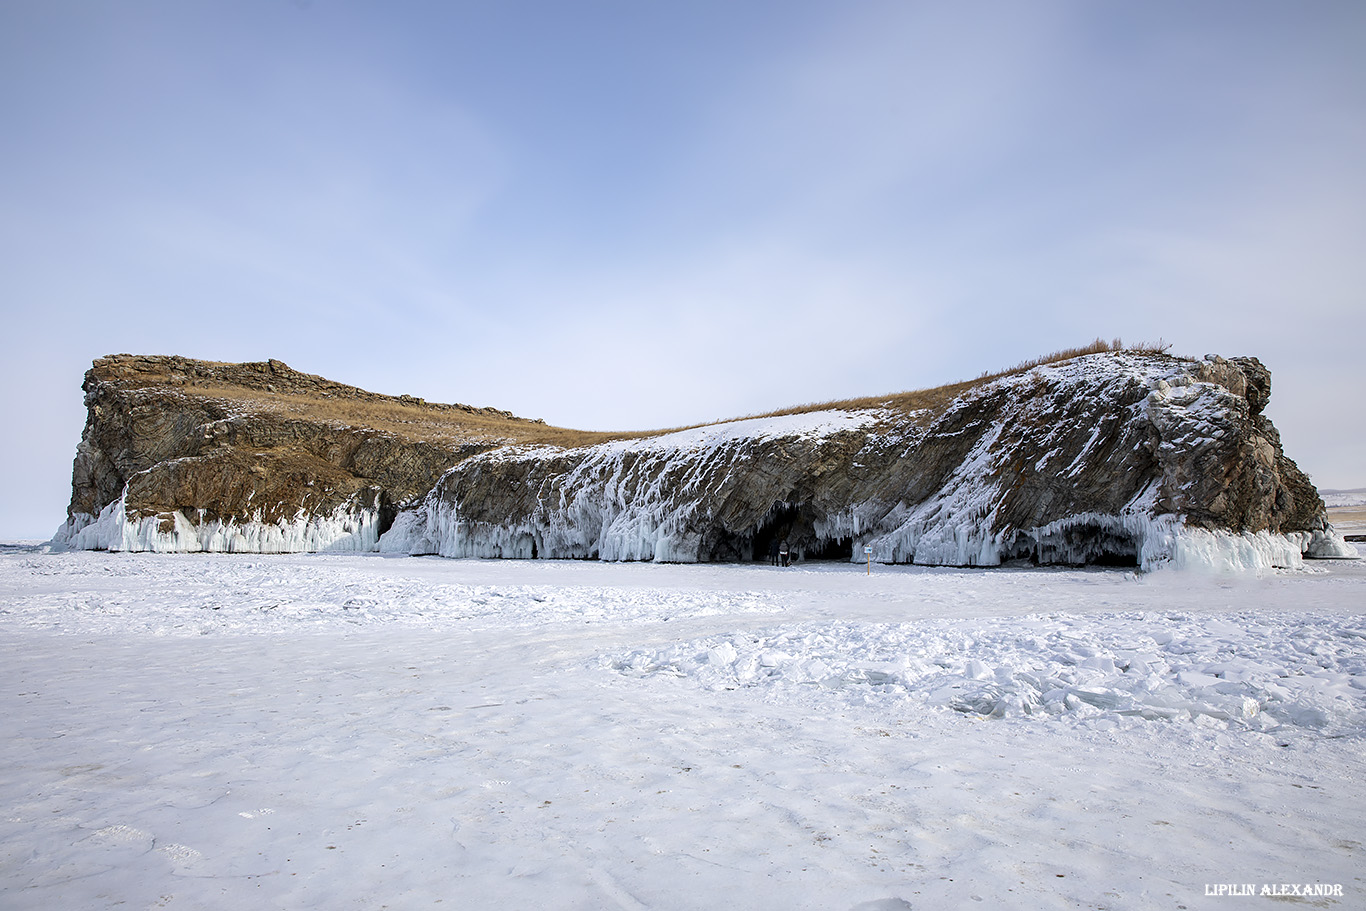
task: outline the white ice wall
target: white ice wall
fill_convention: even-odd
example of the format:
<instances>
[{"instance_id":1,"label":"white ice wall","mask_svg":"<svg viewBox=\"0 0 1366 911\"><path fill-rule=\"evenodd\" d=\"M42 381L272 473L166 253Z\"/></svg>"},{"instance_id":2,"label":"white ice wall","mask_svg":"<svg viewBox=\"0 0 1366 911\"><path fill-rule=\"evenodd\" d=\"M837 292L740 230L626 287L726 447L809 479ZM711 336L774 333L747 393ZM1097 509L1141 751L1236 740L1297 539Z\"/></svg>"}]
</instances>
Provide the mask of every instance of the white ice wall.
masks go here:
<instances>
[{"instance_id":1,"label":"white ice wall","mask_svg":"<svg viewBox=\"0 0 1366 911\"><path fill-rule=\"evenodd\" d=\"M64 524L51 543L57 549L151 552L218 552L243 553L352 552L375 551L378 547L380 518L378 510L344 504L330 514L309 516L301 513L291 520L269 523L256 519L244 522L228 521L193 522L178 512L171 513L172 529L162 531L163 518L158 516L130 520L126 515L125 496L104 508L98 518L82 514Z\"/></svg>"}]
</instances>

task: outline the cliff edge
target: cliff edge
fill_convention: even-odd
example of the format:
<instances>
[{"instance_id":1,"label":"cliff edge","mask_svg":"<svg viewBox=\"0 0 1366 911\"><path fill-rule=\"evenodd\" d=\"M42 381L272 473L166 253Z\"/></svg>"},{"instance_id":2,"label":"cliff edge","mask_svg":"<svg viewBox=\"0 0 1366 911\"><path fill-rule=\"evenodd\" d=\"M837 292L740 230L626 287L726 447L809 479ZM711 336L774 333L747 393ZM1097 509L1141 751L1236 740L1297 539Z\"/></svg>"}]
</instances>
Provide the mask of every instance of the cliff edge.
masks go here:
<instances>
[{"instance_id":1,"label":"cliff edge","mask_svg":"<svg viewBox=\"0 0 1366 911\"><path fill-rule=\"evenodd\" d=\"M74 464L72 501L54 546L114 550L267 552L345 550L493 557L681 561L762 560L783 539L798 558L864 559L865 547L878 562L984 566L1025 559L1041 564L1210 565L1249 569L1299 565L1301 557L1351 556L1310 481L1283 452L1277 431L1263 413L1271 391L1270 372L1255 358L1189 360L1152 352L1110 350L945 389L651 435L589 434L555 428L496 410L379 395L292 370L280 362L221 364L183 358L119 355L97 360L84 381L88 418Z\"/></svg>"}]
</instances>

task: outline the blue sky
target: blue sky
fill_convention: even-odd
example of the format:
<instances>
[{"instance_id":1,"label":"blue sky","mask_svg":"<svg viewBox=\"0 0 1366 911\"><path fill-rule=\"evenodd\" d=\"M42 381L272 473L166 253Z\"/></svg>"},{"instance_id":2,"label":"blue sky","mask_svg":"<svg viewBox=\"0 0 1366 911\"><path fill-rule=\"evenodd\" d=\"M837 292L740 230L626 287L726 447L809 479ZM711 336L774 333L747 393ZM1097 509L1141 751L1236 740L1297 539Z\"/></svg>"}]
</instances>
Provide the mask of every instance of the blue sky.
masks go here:
<instances>
[{"instance_id":1,"label":"blue sky","mask_svg":"<svg viewBox=\"0 0 1366 911\"><path fill-rule=\"evenodd\" d=\"M6 349L0 363L0 421L10 432L0 463L10 487L0 504L0 537L47 537L62 520L84 414L79 385L91 359L111 352L170 353L226 361L271 359L376 391L498 407L584 429L639 429L712 420L795 404L939 385L1099 337L1169 341L1177 354L1259 355L1275 373L1271 411L1289 453L1323 488L1366 485L1366 403L1360 371L1366 316L1366 8L1359 2L568 2L81 2L9 0L0 5L0 293Z\"/></svg>"}]
</instances>

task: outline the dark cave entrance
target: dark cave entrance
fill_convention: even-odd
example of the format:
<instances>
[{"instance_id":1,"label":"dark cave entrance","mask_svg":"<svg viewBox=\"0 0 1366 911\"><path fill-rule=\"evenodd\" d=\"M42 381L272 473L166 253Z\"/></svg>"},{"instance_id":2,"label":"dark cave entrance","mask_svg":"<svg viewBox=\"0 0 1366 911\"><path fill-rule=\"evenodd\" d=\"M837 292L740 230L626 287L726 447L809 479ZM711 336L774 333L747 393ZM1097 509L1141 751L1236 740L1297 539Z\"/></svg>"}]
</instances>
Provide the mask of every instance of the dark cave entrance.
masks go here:
<instances>
[{"instance_id":1,"label":"dark cave entrance","mask_svg":"<svg viewBox=\"0 0 1366 911\"><path fill-rule=\"evenodd\" d=\"M793 543L792 534L800 515L799 509L787 504L777 504L752 532L753 551L750 560L773 563L776 559L779 545L786 539L791 549Z\"/></svg>"},{"instance_id":2,"label":"dark cave entrance","mask_svg":"<svg viewBox=\"0 0 1366 911\"><path fill-rule=\"evenodd\" d=\"M853 539L850 537L816 540L812 546L805 548L803 560L817 560L851 562L853 555Z\"/></svg>"},{"instance_id":3,"label":"dark cave entrance","mask_svg":"<svg viewBox=\"0 0 1366 911\"><path fill-rule=\"evenodd\" d=\"M390 530L399 512L398 508L393 502L386 491L381 491L378 497L378 535L382 536Z\"/></svg>"},{"instance_id":4,"label":"dark cave entrance","mask_svg":"<svg viewBox=\"0 0 1366 911\"><path fill-rule=\"evenodd\" d=\"M1140 565L1138 543L1130 532L1111 523L1101 522L1087 522L1056 529L1045 534L1021 532L1002 551L1003 561L1028 559L1033 565L1055 565L1136 568Z\"/></svg>"},{"instance_id":5,"label":"dark cave entrance","mask_svg":"<svg viewBox=\"0 0 1366 911\"><path fill-rule=\"evenodd\" d=\"M1140 565L1136 552L1131 554L1103 553L1093 558L1087 565L1106 567L1136 568Z\"/></svg>"},{"instance_id":6,"label":"dark cave entrance","mask_svg":"<svg viewBox=\"0 0 1366 911\"><path fill-rule=\"evenodd\" d=\"M708 550L708 560L715 562L776 562L779 545L784 541L788 543L791 561L835 560L850 561L853 554L853 540L849 537L831 539L818 537L813 529L819 516L810 506L779 503L752 529L736 534L721 531Z\"/></svg>"}]
</instances>

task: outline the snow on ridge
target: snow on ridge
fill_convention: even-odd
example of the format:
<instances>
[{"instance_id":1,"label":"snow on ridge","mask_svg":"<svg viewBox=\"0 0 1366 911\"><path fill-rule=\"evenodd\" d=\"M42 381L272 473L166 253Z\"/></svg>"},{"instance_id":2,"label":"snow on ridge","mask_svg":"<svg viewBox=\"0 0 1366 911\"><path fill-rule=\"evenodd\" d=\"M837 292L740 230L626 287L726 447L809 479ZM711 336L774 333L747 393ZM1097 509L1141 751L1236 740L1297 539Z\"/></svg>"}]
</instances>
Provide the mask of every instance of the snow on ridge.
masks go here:
<instances>
[{"instance_id":1,"label":"snow on ridge","mask_svg":"<svg viewBox=\"0 0 1366 911\"><path fill-rule=\"evenodd\" d=\"M747 418L689 429L635 441L641 449L661 449L712 446L739 440L758 440L789 437L812 438L829 436L840 432L861 430L899 414L887 408L855 409L830 409L769 417Z\"/></svg>"},{"instance_id":2,"label":"snow on ridge","mask_svg":"<svg viewBox=\"0 0 1366 911\"><path fill-rule=\"evenodd\" d=\"M832 409L769 417L747 418L706 425L654 436L604 442L584 447L565 447L552 444L507 444L477 455L473 459L493 461L542 457L565 452L587 452L595 456L609 456L626 453L656 454L714 449L737 443L789 438L814 440L841 432L865 430L902 414L885 408L848 410Z\"/></svg>"}]
</instances>

